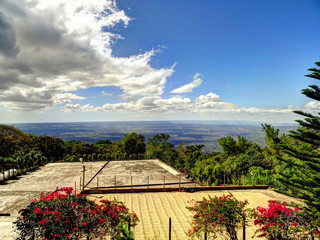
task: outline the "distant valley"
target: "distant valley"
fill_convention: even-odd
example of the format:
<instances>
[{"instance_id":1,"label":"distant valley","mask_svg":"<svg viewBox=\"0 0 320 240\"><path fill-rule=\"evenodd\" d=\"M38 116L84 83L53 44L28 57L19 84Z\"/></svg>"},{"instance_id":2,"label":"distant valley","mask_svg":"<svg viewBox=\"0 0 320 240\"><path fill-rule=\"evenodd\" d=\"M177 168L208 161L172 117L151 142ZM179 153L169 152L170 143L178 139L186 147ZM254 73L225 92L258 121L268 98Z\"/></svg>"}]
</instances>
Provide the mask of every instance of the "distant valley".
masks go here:
<instances>
[{"instance_id":1,"label":"distant valley","mask_svg":"<svg viewBox=\"0 0 320 240\"><path fill-rule=\"evenodd\" d=\"M251 141L258 143L261 146L265 146L265 135L259 123L243 122L202 121L139 121L135 122L81 122L59 123L36 123L12 124L24 132L31 134L54 136L58 137L64 140L77 140L95 143L99 140L108 139L112 141L118 141L122 139L123 135L127 134L131 132L136 132L144 135L147 139L158 133L165 133L171 136L170 142L176 146L184 142L188 144L205 144L205 152L220 151L219 145L217 142L219 138L229 136L242 136L247 138ZM286 133L290 130L297 129L296 125L281 124L280 126L274 125L275 127L280 129L282 133Z\"/></svg>"}]
</instances>

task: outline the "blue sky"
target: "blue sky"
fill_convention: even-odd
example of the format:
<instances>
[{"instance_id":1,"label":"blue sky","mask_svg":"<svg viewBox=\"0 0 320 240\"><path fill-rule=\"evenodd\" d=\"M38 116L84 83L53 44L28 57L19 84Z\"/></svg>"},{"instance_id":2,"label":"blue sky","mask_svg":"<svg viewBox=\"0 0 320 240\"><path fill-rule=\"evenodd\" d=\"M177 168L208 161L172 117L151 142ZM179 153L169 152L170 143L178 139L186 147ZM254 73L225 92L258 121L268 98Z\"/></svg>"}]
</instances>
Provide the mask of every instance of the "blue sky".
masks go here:
<instances>
[{"instance_id":1,"label":"blue sky","mask_svg":"<svg viewBox=\"0 0 320 240\"><path fill-rule=\"evenodd\" d=\"M319 61L320 51L320 31L318 27L320 12L320 2L316 0L302 1L251 0L237 1L205 0L201 1L189 0L184 1L154 0L85 1L37 0L32 4L27 0L5 0L0 3L0 23L4 26L0 32L0 112L3 122L105 121L126 120L238 120L269 122L291 122L298 117L291 111L297 109L318 113L320 105L300 94L300 90L315 82L304 76L315 61Z\"/></svg>"}]
</instances>

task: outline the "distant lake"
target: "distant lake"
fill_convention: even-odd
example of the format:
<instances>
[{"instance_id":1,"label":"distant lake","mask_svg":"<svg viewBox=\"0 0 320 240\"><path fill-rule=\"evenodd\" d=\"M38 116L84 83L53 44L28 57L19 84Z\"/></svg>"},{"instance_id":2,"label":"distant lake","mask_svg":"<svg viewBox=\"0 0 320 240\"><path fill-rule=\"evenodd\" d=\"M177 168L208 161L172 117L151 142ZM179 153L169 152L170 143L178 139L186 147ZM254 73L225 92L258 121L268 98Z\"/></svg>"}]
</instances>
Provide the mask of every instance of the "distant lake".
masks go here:
<instances>
[{"instance_id":1,"label":"distant lake","mask_svg":"<svg viewBox=\"0 0 320 240\"><path fill-rule=\"evenodd\" d=\"M200 121L135 121L129 122L85 122L51 123L35 123L13 124L14 126L27 133L38 135L45 135L58 137L64 140L77 140L95 143L99 140L108 139L112 141L120 141L124 135L133 132L143 134L147 139L158 133L165 133L171 135L170 142L176 146L185 142L188 144L202 144L206 145L205 152L220 151L219 145L217 142L221 137L232 136L242 136L252 141L258 143L261 147L265 146L265 135L259 123L243 122ZM296 129L297 125L274 126L280 129L284 134L290 130Z\"/></svg>"}]
</instances>

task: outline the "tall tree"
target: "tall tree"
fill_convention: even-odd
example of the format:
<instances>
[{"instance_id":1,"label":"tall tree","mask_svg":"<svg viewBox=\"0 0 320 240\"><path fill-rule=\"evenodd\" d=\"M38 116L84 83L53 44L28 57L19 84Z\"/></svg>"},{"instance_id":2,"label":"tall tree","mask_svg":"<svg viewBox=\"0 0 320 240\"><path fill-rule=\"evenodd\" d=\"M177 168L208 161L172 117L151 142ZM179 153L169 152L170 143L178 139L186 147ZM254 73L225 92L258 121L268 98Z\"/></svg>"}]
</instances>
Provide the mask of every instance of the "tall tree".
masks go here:
<instances>
[{"instance_id":1,"label":"tall tree","mask_svg":"<svg viewBox=\"0 0 320 240\"><path fill-rule=\"evenodd\" d=\"M237 141L234 137L230 136L229 136L218 139L218 142L223 151L223 153L229 156L236 156L245 152L249 149L252 144L249 140L244 137L240 136L237 136Z\"/></svg>"},{"instance_id":2,"label":"tall tree","mask_svg":"<svg viewBox=\"0 0 320 240\"><path fill-rule=\"evenodd\" d=\"M272 155L273 154L280 155L280 146L281 140L285 139L284 138L284 134L280 136L280 130L273 127L272 125L268 124L261 124L262 128L262 132L263 130L265 133L266 146L267 145L268 145Z\"/></svg>"},{"instance_id":3,"label":"tall tree","mask_svg":"<svg viewBox=\"0 0 320 240\"><path fill-rule=\"evenodd\" d=\"M133 132L130 133L124 136L123 139L121 141L122 148L125 153L126 153L128 158L133 159L139 159L143 158L146 151L146 146L144 142L145 141L145 137L143 135Z\"/></svg>"},{"instance_id":4,"label":"tall tree","mask_svg":"<svg viewBox=\"0 0 320 240\"><path fill-rule=\"evenodd\" d=\"M177 156L177 152L174 149L174 145L168 142L170 138L170 135L164 133L160 133L153 136L153 137L149 138L147 143L148 143L146 155L146 158L155 159L159 159L169 164L174 167L178 168L180 167L180 163Z\"/></svg>"},{"instance_id":5,"label":"tall tree","mask_svg":"<svg viewBox=\"0 0 320 240\"><path fill-rule=\"evenodd\" d=\"M304 117L304 120L296 120L300 126L297 130L291 131L290 136L297 140L299 144L291 145L282 145L284 152L288 154L291 158L286 158L282 157L281 160L291 164L293 171L290 175L283 173L280 179L292 192L294 194L299 197L304 199L310 209L320 218L320 147L320 120L319 113L316 115L300 111L293 111L296 113ZM320 101L320 88L316 85L310 85L307 89L302 89L301 93L314 100ZM311 68L307 70L312 72L306 76L320 81L320 69L318 68ZM320 67L320 62L314 63L319 67Z\"/></svg>"}]
</instances>

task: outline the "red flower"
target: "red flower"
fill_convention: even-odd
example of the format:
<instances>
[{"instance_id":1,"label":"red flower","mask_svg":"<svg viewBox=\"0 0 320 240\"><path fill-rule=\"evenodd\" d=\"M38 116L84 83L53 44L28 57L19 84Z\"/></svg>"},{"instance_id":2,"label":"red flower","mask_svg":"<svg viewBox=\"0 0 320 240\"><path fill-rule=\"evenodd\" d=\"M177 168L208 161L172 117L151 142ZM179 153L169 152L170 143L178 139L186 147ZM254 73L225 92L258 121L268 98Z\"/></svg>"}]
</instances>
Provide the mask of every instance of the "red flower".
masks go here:
<instances>
[{"instance_id":1,"label":"red flower","mask_svg":"<svg viewBox=\"0 0 320 240\"><path fill-rule=\"evenodd\" d=\"M76 227L72 230L75 231L79 229L80 228Z\"/></svg>"},{"instance_id":2,"label":"red flower","mask_svg":"<svg viewBox=\"0 0 320 240\"><path fill-rule=\"evenodd\" d=\"M44 225L47 221L48 220L44 219L39 222L40 225Z\"/></svg>"},{"instance_id":3,"label":"red flower","mask_svg":"<svg viewBox=\"0 0 320 240\"><path fill-rule=\"evenodd\" d=\"M41 208L36 208L34 211L35 214L40 214L41 212Z\"/></svg>"},{"instance_id":4,"label":"red flower","mask_svg":"<svg viewBox=\"0 0 320 240\"><path fill-rule=\"evenodd\" d=\"M88 224L85 222L83 222L82 225L85 226Z\"/></svg>"},{"instance_id":5,"label":"red flower","mask_svg":"<svg viewBox=\"0 0 320 240\"><path fill-rule=\"evenodd\" d=\"M105 221L103 218L100 218L99 221L101 223Z\"/></svg>"},{"instance_id":6,"label":"red flower","mask_svg":"<svg viewBox=\"0 0 320 240\"><path fill-rule=\"evenodd\" d=\"M59 237L61 235L57 234L55 234L54 233L53 238Z\"/></svg>"}]
</instances>

